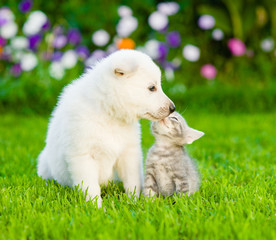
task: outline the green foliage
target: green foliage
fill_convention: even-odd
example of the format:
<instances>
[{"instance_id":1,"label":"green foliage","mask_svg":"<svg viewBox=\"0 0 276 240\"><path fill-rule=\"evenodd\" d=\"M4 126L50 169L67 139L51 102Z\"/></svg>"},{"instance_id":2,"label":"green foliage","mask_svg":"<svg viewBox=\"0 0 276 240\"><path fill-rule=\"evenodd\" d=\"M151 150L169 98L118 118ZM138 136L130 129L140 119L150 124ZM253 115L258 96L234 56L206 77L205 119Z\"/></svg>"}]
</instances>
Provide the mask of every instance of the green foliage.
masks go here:
<instances>
[{"instance_id":1,"label":"green foliage","mask_svg":"<svg viewBox=\"0 0 276 240\"><path fill-rule=\"evenodd\" d=\"M246 63L242 59L238 59L234 62L227 62L225 71L228 75L219 74L214 81L209 81L202 78L198 79L193 78L197 69L193 68L186 72L189 66L183 65L184 75L181 71L176 73L176 79L173 81L168 81L164 79L162 83L164 91L175 103L177 108L183 106L191 110L203 112L222 112L226 113L237 112L259 112L272 111L275 109L276 95L276 86L274 82L276 81L276 73L273 67L262 65L263 69L256 69L260 73L263 71L269 73L260 79L254 72L250 71L250 63ZM38 65L37 71L31 73L27 73L18 79L13 78L7 74L0 80L0 113L11 112L15 113L28 114L38 113L43 114L49 114L53 109L56 104L59 95L64 86L80 76L83 70L83 65L78 65L77 67L66 72L66 77L60 81L50 78L48 74L48 65ZM269 58L259 57L258 62L269 61Z\"/></svg>"},{"instance_id":2,"label":"green foliage","mask_svg":"<svg viewBox=\"0 0 276 240\"><path fill-rule=\"evenodd\" d=\"M244 239L276 239L275 225L276 221L275 190L276 178L275 180L276 160L273 154L276 142L276 130L272 127L275 120L275 114L233 115L193 113L187 109L184 115L191 126L207 133L204 137L188 147L189 152L197 161L202 177L201 190L191 197L181 197L175 196L163 199L145 199L141 198L136 201L130 199L123 193L122 186L111 184L102 190L103 204L104 208L98 210L91 202L87 202L79 190L61 186L52 181L47 183L36 176L36 159L43 146L48 119L39 116L24 117L16 115L3 115L0 120L0 223L0 239L133 239ZM153 137L149 134L149 121L142 121L142 141L144 154L153 142Z\"/></svg>"},{"instance_id":3,"label":"green foliage","mask_svg":"<svg viewBox=\"0 0 276 240\"><path fill-rule=\"evenodd\" d=\"M237 87L227 87L218 85L213 87L206 88L200 87L195 87L190 89L183 94L179 94L175 95L170 93L173 88L168 90L169 94L168 94L177 106L183 106L190 110L203 112L240 113L268 112L275 111L276 95L276 88L261 89L251 88L246 89Z\"/></svg>"},{"instance_id":4,"label":"green foliage","mask_svg":"<svg viewBox=\"0 0 276 240\"><path fill-rule=\"evenodd\" d=\"M259 87L252 86L244 87L243 83L236 86L212 82L205 86L200 86L196 85L187 89L184 78L183 81L163 82L163 88L166 94L173 100L176 105L177 109L181 106L193 111L229 113L236 112L244 113L265 112L270 112L275 110L276 94L276 84L269 87ZM17 80L6 78L6 81L0 82L0 113L11 112L25 114L32 114L37 113L45 115L50 113L56 104L57 99L67 80L67 84L80 75L81 71L77 75L75 71L69 71L66 79L59 81L47 77L42 68L40 75L29 74ZM8 81L12 81L11 85Z\"/></svg>"},{"instance_id":5,"label":"green foliage","mask_svg":"<svg viewBox=\"0 0 276 240\"><path fill-rule=\"evenodd\" d=\"M2 80L0 77L0 112L10 111L15 112L28 114L29 113L38 113L42 114L49 113L53 108L57 102L57 98L61 91L64 86L80 76L83 70L83 66L79 65L74 69L68 70L64 79L60 81L54 79L49 77L48 70L48 66L42 64L38 66L37 71L26 73L21 78L15 79L7 74L6 74Z\"/></svg>"},{"instance_id":6,"label":"green foliage","mask_svg":"<svg viewBox=\"0 0 276 240\"><path fill-rule=\"evenodd\" d=\"M271 36L276 39L275 31L276 27L276 6L273 1L266 0L261 2L254 0L232 1L234 0L213 1L209 0L197 1L186 0L179 2L180 10L178 14L169 17L170 21L168 31L178 30L182 38L182 44L180 48L170 50L168 59L171 60L177 57L182 60L181 68L175 72L175 81L163 83L165 91L179 105L188 103L198 108L208 111L217 111L221 112L240 111L250 112L255 111L271 111L275 100L275 85L276 79L275 64L276 58L273 52L264 53L260 47L260 41L266 37ZM119 17L117 13L117 7L123 4L129 6L133 9L133 15L138 18L139 27L131 36L138 45L142 45L149 39L156 39L160 41L165 41L165 34L152 31L147 22L148 16L156 10L157 1L152 0L136 1L126 0L119 2L115 0L110 1L80 0L65 1L61 0L58 4L52 1L36 0L32 9L40 9L46 13L54 26L61 24L67 27L78 27L83 35L83 44L87 45L92 52L97 47L91 43L91 34L102 27L114 36ZM83 71L83 67L79 64L76 68L66 71L66 76L60 82L50 78L47 63L40 62L38 67L30 73L25 72L18 78L11 77L6 64L0 61L0 113L7 111L26 113L50 113L63 86L79 76ZM201 30L197 25L197 18L203 14L211 14L216 20L216 27L224 31L226 38L221 41L213 41L210 30ZM239 37L244 41L248 49L254 49L254 56L232 57L227 47L227 40L232 37ZM201 57L198 62L192 63L185 60L182 56L182 49L185 44L194 44L201 48ZM214 81L209 81L200 76L200 67L207 63L215 64L218 74ZM18 11L18 0L3 1L3 5L9 6L16 15L16 21L22 26L27 16ZM42 44L41 48L46 48ZM199 86L203 86L201 90Z\"/></svg>"},{"instance_id":7,"label":"green foliage","mask_svg":"<svg viewBox=\"0 0 276 240\"><path fill-rule=\"evenodd\" d=\"M268 1L264 1L261 3L256 0L224 0L222 1L217 1L215 4L214 1L203 1L198 4L197 8L198 14L209 14L213 16L216 20L216 26L221 29L229 36L233 36L247 42L253 37L256 42L256 38L261 38L265 35L271 34L275 37L273 34L274 32L269 23L273 24L274 18L271 13L275 10L275 3Z\"/></svg>"}]
</instances>

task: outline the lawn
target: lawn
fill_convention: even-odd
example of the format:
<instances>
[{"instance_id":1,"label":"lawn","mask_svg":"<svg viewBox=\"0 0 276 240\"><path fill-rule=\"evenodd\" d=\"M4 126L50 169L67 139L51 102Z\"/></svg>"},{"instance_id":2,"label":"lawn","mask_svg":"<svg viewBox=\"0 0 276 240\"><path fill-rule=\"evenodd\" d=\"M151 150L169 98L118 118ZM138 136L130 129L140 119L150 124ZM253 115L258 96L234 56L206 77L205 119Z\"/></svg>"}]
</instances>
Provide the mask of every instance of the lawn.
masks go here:
<instances>
[{"instance_id":1,"label":"lawn","mask_svg":"<svg viewBox=\"0 0 276 240\"><path fill-rule=\"evenodd\" d=\"M34 116L2 115L0 121L0 239L157 239L258 239L276 239L276 208L275 204L276 182L275 176L276 164L275 150L276 142L275 114L271 113L263 114L240 115L236 114L226 115L185 111L185 116L190 126L205 132L205 136L188 147L189 152L197 161L202 179L201 190L191 197L179 197L175 196L163 199L147 199L141 198L136 201L127 198L123 191L121 186L111 184L102 191L104 209L98 209L90 202L86 202L79 190L60 186L53 181L47 183L36 176L36 158L43 147L47 125L48 117ZM148 121L142 121L143 137L142 141L144 154L153 142L153 139L149 132L149 125Z\"/></svg>"}]
</instances>

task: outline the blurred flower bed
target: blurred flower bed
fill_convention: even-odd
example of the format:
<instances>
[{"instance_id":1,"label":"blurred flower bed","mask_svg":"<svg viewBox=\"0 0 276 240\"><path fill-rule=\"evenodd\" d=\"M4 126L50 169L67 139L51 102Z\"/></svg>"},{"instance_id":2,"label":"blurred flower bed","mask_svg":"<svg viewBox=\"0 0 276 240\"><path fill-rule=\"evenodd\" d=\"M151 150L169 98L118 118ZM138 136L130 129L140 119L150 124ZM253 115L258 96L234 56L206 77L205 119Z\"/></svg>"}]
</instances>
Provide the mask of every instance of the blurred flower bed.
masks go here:
<instances>
[{"instance_id":1,"label":"blurred flower bed","mask_svg":"<svg viewBox=\"0 0 276 240\"><path fill-rule=\"evenodd\" d=\"M83 69L91 67L102 58L117 50L126 48L139 50L151 56L164 72L165 85L170 95L181 98L188 87L200 85L211 86L217 85L246 86L265 88L273 85L275 81L276 50L275 46L276 24L276 5L267 0L260 3L256 0L247 0L199 1L195 3L189 0L179 2L131 1L125 1L123 6L114 1L103 1L99 4L95 1L90 1L86 4L81 1L60 2L60 9L52 3L28 0L23 0L19 2L12 0L0 7L0 98L3 106L20 99L36 101L42 98L44 102L51 98L55 98L62 86L66 84L83 72ZM14 93L14 89L18 89L18 93Z\"/></svg>"}]
</instances>

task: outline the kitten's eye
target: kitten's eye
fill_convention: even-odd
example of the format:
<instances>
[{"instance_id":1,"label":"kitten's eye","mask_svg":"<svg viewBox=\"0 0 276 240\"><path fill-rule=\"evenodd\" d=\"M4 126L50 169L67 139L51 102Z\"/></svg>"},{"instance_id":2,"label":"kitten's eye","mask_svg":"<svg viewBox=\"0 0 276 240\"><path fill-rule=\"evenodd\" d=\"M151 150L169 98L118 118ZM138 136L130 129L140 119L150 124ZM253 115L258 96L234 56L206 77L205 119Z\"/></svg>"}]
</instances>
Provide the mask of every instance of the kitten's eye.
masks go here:
<instances>
[{"instance_id":1,"label":"kitten's eye","mask_svg":"<svg viewBox=\"0 0 276 240\"><path fill-rule=\"evenodd\" d=\"M170 117L171 120L179 122L177 121L179 120L175 117Z\"/></svg>"},{"instance_id":2,"label":"kitten's eye","mask_svg":"<svg viewBox=\"0 0 276 240\"><path fill-rule=\"evenodd\" d=\"M148 87L149 91L153 92L157 91L157 90L156 86L152 85L154 86L150 86L149 89Z\"/></svg>"}]
</instances>

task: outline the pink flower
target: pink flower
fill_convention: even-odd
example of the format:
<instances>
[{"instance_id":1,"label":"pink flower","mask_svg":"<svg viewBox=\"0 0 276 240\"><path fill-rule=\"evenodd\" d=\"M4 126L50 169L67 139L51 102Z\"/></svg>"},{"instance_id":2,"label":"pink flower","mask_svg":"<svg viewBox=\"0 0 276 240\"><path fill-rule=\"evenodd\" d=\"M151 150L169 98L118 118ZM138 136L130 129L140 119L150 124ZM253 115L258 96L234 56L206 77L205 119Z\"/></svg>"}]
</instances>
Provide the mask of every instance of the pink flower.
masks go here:
<instances>
[{"instance_id":1,"label":"pink flower","mask_svg":"<svg viewBox=\"0 0 276 240\"><path fill-rule=\"evenodd\" d=\"M215 78L217 74L217 70L216 69L213 65L209 64L206 64L202 66L200 72L202 76L210 80L214 79Z\"/></svg>"},{"instance_id":2,"label":"pink flower","mask_svg":"<svg viewBox=\"0 0 276 240\"><path fill-rule=\"evenodd\" d=\"M244 55L246 51L246 47L244 43L239 39L235 38L233 38L228 41L228 47L231 52L234 56L240 56Z\"/></svg>"}]
</instances>

